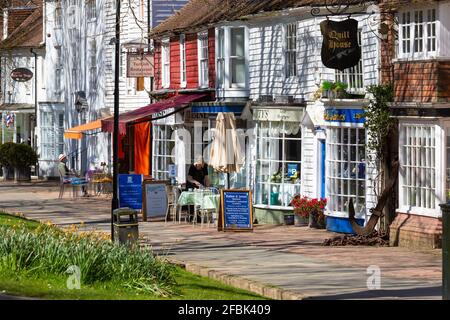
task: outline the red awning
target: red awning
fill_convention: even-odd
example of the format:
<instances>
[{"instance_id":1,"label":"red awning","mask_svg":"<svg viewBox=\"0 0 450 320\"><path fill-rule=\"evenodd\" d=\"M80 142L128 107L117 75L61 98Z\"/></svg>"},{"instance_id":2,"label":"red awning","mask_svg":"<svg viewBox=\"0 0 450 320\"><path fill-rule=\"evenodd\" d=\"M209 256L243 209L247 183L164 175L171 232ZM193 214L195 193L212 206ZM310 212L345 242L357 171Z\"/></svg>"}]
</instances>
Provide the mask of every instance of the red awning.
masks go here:
<instances>
[{"instance_id":1,"label":"red awning","mask_svg":"<svg viewBox=\"0 0 450 320\"><path fill-rule=\"evenodd\" d=\"M181 94L174 97L151 104L144 107L120 114L119 119L119 133L123 135L126 134L126 127L127 123L132 123L144 119L149 118L154 114L163 111L169 108L179 108L184 106L192 102L197 101L210 95L208 94ZM106 119L102 120L102 132L114 132L114 116Z\"/></svg>"}]
</instances>

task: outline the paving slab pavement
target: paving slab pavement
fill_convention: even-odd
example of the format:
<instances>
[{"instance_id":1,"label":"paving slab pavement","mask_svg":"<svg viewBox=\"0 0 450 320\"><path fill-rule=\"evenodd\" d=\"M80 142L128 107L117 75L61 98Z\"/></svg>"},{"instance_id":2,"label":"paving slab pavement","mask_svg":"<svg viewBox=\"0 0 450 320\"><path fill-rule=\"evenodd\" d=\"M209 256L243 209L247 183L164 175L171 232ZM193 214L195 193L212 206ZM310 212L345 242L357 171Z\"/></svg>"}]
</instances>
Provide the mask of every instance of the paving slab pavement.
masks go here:
<instances>
[{"instance_id":1,"label":"paving slab pavement","mask_svg":"<svg viewBox=\"0 0 450 320\"><path fill-rule=\"evenodd\" d=\"M189 270L221 280L225 282L275 298L283 298L285 291L291 294L285 296L307 299L441 299L441 250L420 251L394 247L321 247L322 240L336 235L325 231L293 226L256 226L255 231L251 233L226 233L210 228L184 224L157 222L140 222L139 230L153 250L169 259L185 264ZM23 213L26 217L43 221L50 221L62 227L82 223L84 229L110 232L110 199L92 198L66 199L58 199L58 185L54 183L40 183L20 185L0 183L0 210ZM369 290L367 286L368 274L366 269L370 266L379 266L381 274L381 290ZM263 290L259 284L267 284Z\"/></svg>"}]
</instances>

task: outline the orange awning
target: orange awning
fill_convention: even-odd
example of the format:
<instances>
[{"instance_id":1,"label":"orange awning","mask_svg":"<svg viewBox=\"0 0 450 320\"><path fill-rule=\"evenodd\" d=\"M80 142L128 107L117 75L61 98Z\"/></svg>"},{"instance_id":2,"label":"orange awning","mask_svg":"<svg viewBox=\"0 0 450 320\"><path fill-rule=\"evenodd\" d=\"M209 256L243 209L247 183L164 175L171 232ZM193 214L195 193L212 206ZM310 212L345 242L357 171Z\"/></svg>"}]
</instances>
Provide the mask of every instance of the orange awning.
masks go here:
<instances>
[{"instance_id":1,"label":"orange awning","mask_svg":"<svg viewBox=\"0 0 450 320\"><path fill-rule=\"evenodd\" d=\"M82 136L84 132L94 130L101 129L102 125L101 123L101 119L91 122L65 130L64 134L64 138L71 139L75 139L79 140L82 139Z\"/></svg>"}]
</instances>

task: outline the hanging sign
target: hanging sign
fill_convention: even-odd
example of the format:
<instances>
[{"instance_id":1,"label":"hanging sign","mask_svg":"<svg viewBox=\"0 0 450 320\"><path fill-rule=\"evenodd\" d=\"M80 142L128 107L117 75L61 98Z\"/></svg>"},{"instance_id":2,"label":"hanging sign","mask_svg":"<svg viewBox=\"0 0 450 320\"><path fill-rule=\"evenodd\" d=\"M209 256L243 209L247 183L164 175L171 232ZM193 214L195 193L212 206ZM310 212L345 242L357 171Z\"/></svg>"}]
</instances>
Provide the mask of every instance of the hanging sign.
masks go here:
<instances>
[{"instance_id":1,"label":"hanging sign","mask_svg":"<svg viewBox=\"0 0 450 320\"><path fill-rule=\"evenodd\" d=\"M361 58L361 49L358 43L358 21L354 19L349 19L342 21L332 21L327 19L320 24L323 41L321 54L322 62L326 67L334 69L343 70L357 65Z\"/></svg>"},{"instance_id":2,"label":"hanging sign","mask_svg":"<svg viewBox=\"0 0 450 320\"><path fill-rule=\"evenodd\" d=\"M17 68L11 71L11 77L14 81L21 82L26 82L32 79L33 77L33 72L26 68Z\"/></svg>"},{"instance_id":3,"label":"hanging sign","mask_svg":"<svg viewBox=\"0 0 450 320\"><path fill-rule=\"evenodd\" d=\"M220 220L218 226L219 230L228 231L253 231L252 208L252 200L251 191L247 190L221 190Z\"/></svg>"},{"instance_id":4,"label":"hanging sign","mask_svg":"<svg viewBox=\"0 0 450 320\"><path fill-rule=\"evenodd\" d=\"M127 53L127 78L154 77L154 59L153 55L146 53Z\"/></svg>"}]
</instances>

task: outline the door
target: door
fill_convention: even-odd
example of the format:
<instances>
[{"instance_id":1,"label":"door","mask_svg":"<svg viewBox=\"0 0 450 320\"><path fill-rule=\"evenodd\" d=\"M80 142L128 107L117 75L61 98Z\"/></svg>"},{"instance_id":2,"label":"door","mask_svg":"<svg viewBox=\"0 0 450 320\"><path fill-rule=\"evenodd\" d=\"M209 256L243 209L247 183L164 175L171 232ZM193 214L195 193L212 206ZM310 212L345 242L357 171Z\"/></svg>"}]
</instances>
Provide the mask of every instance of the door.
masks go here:
<instances>
[{"instance_id":1,"label":"door","mask_svg":"<svg viewBox=\"0 0 450 320\"><path fill-rule=\"evenodd\" d=\"M319 183L320 187L320 197L325 199L326 195L326 168L325 164L326 160L326 144L325 140L320 140L319 145L320 143L320 153L319 157L320 161L320 179Z\"/></svg>"}]
</instances>

